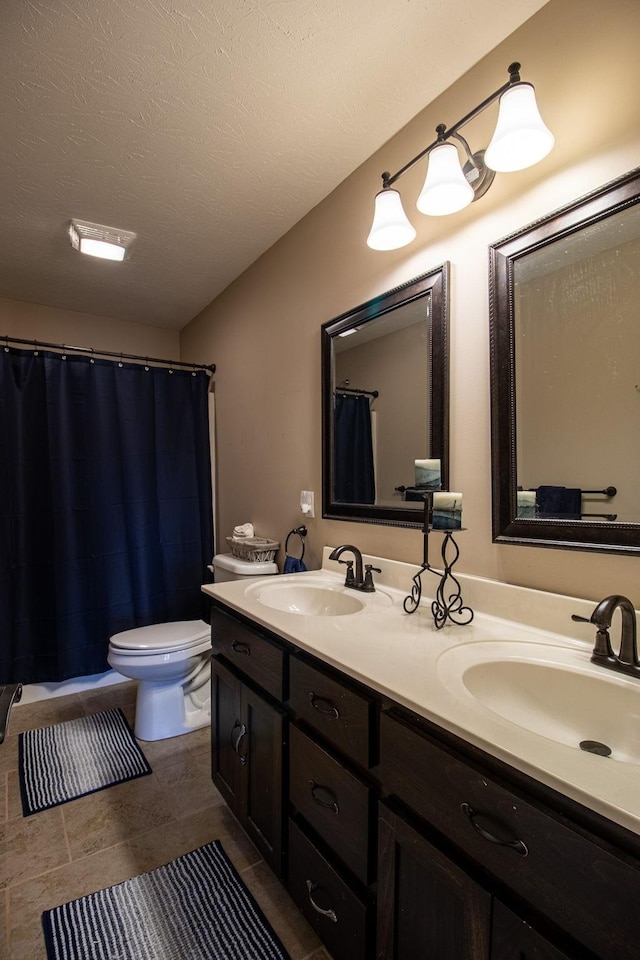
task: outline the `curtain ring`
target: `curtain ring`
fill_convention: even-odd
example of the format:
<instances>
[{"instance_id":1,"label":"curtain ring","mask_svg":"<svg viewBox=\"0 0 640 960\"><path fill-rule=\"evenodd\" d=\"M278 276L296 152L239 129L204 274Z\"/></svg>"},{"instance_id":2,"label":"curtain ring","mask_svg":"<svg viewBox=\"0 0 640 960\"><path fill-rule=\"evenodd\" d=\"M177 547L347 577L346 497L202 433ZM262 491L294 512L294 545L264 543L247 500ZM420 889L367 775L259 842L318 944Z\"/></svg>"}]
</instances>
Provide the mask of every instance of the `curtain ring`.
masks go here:
<instances>
[{"instance_id":1,"label":"curtain ring","mask_svg":"<svg viewBox=\"0 0 640 960\"><path fill-rule=\"evenodd\" d=\"M37 348L37 341L34 337L34 356L38 356L39 354L39 352Z\"/></svg>"},{"instance_id":2,"label":"curtain ring","mask_svg":"<svg viewBox=\"0 0 640 960\"><path fill-rule=\"evenodd\" d=\"M123 366L123 355L121 351L120 356L120 360L118 364L119 368L122 368Z\"/></svg>"},{"instance_id":3,"label":"curtain ring","mask_svg":"<svg viewBox=\"0 0 640 960\"><path fill-rule=\"evenodd\" d=\"M10 349L8 343L8 335L5 335L5 344L4 351L6 352L10 352Z\"/></svg>"},{"instance_id":4,"label":"curtain ring","mask_svg":"<svg viewBox=\"0 0 640 960\"><path fill-rule=\"evenodd\" d=\"M196 371L195 362L193 365L192 376L195 377L197 376Z\"/></svg>"},{"instance_id":5,"label":"curtain ring","mask_svg":"<svg viewBox=\"0 0 640 960\"><path fill-rule=\"evenodd\" d=\"M145 357L145 365L144 370L148 372L149 370L148 361L148 357Z\"/></svg>"}]
</instances>

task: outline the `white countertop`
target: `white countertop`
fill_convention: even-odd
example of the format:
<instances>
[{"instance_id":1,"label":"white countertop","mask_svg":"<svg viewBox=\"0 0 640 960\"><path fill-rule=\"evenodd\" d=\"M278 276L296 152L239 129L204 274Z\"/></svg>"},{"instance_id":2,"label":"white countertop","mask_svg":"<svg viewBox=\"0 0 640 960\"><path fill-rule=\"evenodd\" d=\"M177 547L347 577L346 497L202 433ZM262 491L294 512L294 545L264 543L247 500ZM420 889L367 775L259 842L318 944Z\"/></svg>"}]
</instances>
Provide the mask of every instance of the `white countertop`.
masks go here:
<instances>
[{"instance_id":1,"label":"white countertop","mask_svg":"<svg viewBox=\"0 0 640 960\"><path fill-rule=\"evenodd\" d=\"M372 557L363 558L383 570L374 576L378 589L374 595L355 593L365 604L361 611L343 616L307 616L271 608L259 601L254 583L318 583L320 579L344 583L344 568L327 558L331 548L324 548L323 570L280 577L251 578L202 586L202 591L355 679L565 795L640 835L640 764L593 755L517 725L482 705L463 685L455 660L485 648L462 646L486 641L507 642L515 657L535 649L541 661L552 662L556 651L561 653L565 666L598 677L607 672L607 681L625 687L625 697L638 707L632 718L640 736L640 682L589 663L596 627L571 622L571 613L589 617L596 603L460 575L464 603L476 612L472 623L466 626L445 625L441 630L435 630L428 597L412 616L404 612L403 605L418 566ZM423 592L431 596L438 579L428 574L423 576ZM585 729L585 739L599 739L592 730ZM591 704L585 703L585 717L588 722Z\"/></svg>"}]
</instances>

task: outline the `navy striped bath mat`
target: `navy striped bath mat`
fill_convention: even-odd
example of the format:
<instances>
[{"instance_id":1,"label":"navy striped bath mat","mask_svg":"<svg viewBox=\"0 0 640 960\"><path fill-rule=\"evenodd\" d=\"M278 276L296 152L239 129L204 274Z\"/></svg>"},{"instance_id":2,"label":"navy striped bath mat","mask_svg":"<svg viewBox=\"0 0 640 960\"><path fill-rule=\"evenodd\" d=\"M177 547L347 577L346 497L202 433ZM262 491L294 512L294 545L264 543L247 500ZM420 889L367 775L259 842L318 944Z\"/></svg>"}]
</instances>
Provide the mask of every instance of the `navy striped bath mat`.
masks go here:
<instances>
[{"instance_id":1,"label":"navy striped bath mat","mask_svg":"<svg viewBox=\"0 0 640 960\"><path fill-rule=\"evenodd\" d=\"M42 916L48 960L103 960L108 957L123 960L290 960L289 956L228 858L219 841L215 841L171 861L165 866L45 912Z\"/></svg>"},{"instance_id":2,"label":"navy striped bath mat","mask_svg":"<svg viewBox=\"0 0 640 960\"><path fill-rule=\"evenodd\" d=\"M122 710L115 708L110 710L22 733L19 738L19 770L23 815L27 816L114 785L151 773L151 769L126 720Z\"/></svg>"}]
</instances>

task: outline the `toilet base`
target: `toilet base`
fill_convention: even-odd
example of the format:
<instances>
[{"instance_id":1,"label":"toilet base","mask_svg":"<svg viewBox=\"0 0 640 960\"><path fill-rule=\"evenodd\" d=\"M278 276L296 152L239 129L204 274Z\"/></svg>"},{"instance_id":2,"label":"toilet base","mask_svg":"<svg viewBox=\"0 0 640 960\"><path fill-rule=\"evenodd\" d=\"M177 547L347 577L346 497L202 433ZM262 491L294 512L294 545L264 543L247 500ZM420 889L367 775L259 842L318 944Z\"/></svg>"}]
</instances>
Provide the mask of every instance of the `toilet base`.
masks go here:
<instances>
[{"instance_id":1,"label":"toilet base","mask_svg":"<svg viewBox=\"0 0 640 960\"><path fill-rule=\"evenodd\" d=\"M211 723L210 688L208 683L198 691L186 693L183 685L174 682L160 683L156 680L149 682L140 679L138 684L134 730L135 735L139 740L152 741L170 738L191 732Z\"/></svg>"}]
</instances>

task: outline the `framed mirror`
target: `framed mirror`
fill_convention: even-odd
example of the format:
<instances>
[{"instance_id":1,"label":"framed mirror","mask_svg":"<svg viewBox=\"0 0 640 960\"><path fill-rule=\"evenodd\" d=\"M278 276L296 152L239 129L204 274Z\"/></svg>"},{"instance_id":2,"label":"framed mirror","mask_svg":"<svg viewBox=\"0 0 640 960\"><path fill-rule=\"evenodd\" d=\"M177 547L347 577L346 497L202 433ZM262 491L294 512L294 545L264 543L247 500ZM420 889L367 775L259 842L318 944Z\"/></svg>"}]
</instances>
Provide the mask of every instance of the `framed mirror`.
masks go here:
<instances>
[{"instance_id":1,"label":"framed mirror","mask_svg":"<svg viewBox=\"0 0 640 960\"><path fill-rule=\"evenodd\" d=\"M322 325L323 455L323 517L400 526L422 526L423 508L422 484L416 484L416 463L439 461L441 489L448 490L448 263L437 268Z\"/></svg>"},{"instance_id":2,"label":"framed mirror","mask_svg":"<svg viewBox=\"0 0 640 960\"><path fill-rule=\"evenodd\" d=\"M640 292L640 169L636 169L490 247L490 290L493 541L630 554L640 552L640 324L637 317Z\"/></svg>"}]
</instances>

